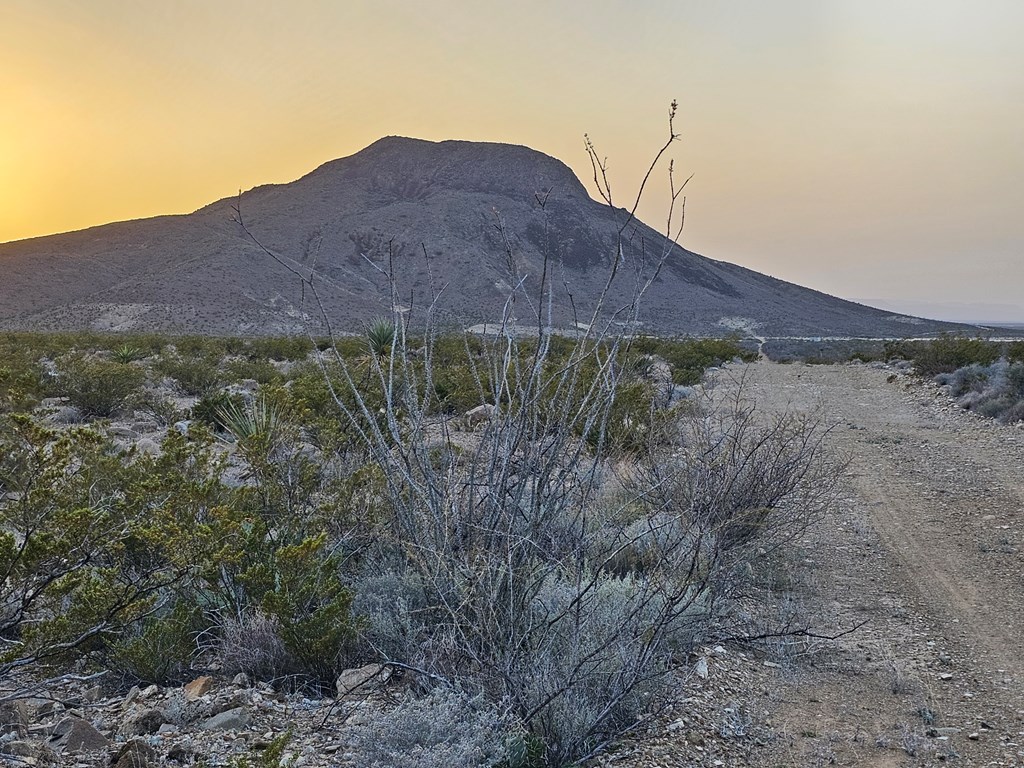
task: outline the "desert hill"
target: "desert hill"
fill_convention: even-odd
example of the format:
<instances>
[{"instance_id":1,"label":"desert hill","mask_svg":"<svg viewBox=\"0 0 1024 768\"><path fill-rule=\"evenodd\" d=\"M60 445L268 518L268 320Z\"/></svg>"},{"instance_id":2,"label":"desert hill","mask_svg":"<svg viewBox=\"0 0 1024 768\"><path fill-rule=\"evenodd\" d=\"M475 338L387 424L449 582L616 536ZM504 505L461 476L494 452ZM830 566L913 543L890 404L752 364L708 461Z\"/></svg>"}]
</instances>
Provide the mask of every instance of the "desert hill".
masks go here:
<instances>
[{"instance_id":1,"label":"desert hill","mask_svg":"<svg viewBox=\"0 0 1024 768\"><path fill-rule=\"evenodd\" d=\"M267 334L301 331L304 313L318 315L294 274L261 251L234 220L234 206L239 205L249 230L288 265L306 273L313 269L324 306L335 329L354 330L391 306L387 270L396 274L398 301L416 311L436 296L444 318L467 325L499 320L511 284L519 280L535 296L547 263L547 285L555 285L554 324L565 328L588 318L606 280L626 213L593 200L567 165L522 146L455 141L433 142L389 136L352 156L330 162L292 183L257 187L236 198L223 199L188 215L155 217L0 245L0 328L48 330L74 328L226 334ZM913 336L955 329L956 325L916 319L856 304L671 246L665 264L641 304L641 327L652 332L721 335L739 327L768 336ZM611 310L628 304L638 282L647 278L667 243L659 233L639 222L630 222L624 231L620 267L608 297ZM515 313L520 322L536 322L528 302L519 301Z\"/></svg>"}]
</instances>

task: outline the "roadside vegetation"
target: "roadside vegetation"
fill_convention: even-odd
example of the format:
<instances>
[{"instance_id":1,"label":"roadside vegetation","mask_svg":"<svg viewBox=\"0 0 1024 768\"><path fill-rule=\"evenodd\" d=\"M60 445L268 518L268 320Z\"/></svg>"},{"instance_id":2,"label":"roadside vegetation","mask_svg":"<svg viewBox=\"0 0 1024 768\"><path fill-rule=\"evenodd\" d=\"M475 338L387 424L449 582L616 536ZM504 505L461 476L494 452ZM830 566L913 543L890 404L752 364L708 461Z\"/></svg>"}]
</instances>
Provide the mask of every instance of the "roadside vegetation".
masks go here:
<instances>
[{"instance_id":1,"label":"roadside vegetation","mask_svg":"<svg viewBox=\"0 0 1024 768\"><path fill-rule=\"evenodd\" d=\"M332 345L301 339L228 339L12 334L0 335L0 570L0 669L6 676L105 668L121 683L178 683L212 667L297 688L331 687L340 670L367 662L391 664L462 719L469 716L503 729L501 755L558 766L599 750L671 696L664 678L697 643L743 630L733 599L750 588L751 565L803 528L829 501L833 468L822 455L818 426L790 420L759 422L749 402L711 411L696 387L705 369L748 355L731 341L482 337L411 333L386 321Z\"/></svg>"},{"instance_id":2,"label":"roadside vegetation","mask_svg":"<svg viewBox=\"0 0 1024 768\"><path fill-rule=\"evenodd\" d=\"M843 466L823 450L827 426L807 416L761 415L738 386L731 398L706 397L707 371L753 355L733 340L656 339L634 336L643 291L656 280L681 226L682 189L669 174L671 197L665 250L627 261L632 214L614 204L603 161L587 140L599 196L625 217L609 261L606 290L572 336L552 333L553 263L543 262L530 284L497 215L511 289L495 332L488 336L443 332L428 301L413 327L400 305L398 276L388 273L392 310L352 337L275 339L9 334L0 337L0 675L6 679L102 669L112 684L177 683L209 669L299 689L327 690L373 669L355 688L401 679L395 706L356 733L356 765L568 766L594 756L679 701L673 677L700 643L807 635L811 626L788 619L768 628L756 607L777 556L833 504ZM317 274L262 249L299 280L314 312L320 311ZM608 289L617 278L635 286L630 307L607 307ZM674 140L672 103L667 142L656 156L639 192ZM529 338L516 335L525 317L536 330ZM262 247L236 209L240 230Z\"/></svg>"},{"instance_id":3,"label":"roadside vegetation","mask_svg":"<svg viewBox=\"0 0 1024 768\"><path fill-rule=\"evenodd\" d=\"M912 361L915 372L944 386L952 397L964 408L1006 424L1024 421L1024 342L996 342L982 339L951 335L925 342L900 342L887 345L887 357Z\"/></svg>"}]
</instances>

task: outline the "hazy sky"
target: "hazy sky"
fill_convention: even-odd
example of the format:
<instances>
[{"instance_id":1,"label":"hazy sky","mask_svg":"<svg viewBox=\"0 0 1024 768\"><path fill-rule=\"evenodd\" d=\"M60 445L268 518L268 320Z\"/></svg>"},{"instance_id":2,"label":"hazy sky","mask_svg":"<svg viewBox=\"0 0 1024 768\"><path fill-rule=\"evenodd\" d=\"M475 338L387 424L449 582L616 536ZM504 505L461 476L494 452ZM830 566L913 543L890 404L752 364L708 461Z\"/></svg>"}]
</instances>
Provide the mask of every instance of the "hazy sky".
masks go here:
<instances>
[{"instance_id":1,"label":"hazy sky","mask_svg":"<svg viewBox=\"0 0 1024 768\"><path fill-rule=\"evenodd\" d=\"M353 153L385 134L522 143L560 158L585 178L590 173L581 137L587 131L608 158L618 204L623 204L666 132L665 115L673 97L679 101L677 169L692 174L683 244L701 253L845 297L976 306L962 310L975 319L1024 319L1024 2L1017 0L702 0L566 1L410 0L262 1L0 0L0 242L159 213L186 212L255 184L292 180L328 160ZM667 184L662 176L641 211L649 224L662 224Z\"/></svg>"}]
</instances>

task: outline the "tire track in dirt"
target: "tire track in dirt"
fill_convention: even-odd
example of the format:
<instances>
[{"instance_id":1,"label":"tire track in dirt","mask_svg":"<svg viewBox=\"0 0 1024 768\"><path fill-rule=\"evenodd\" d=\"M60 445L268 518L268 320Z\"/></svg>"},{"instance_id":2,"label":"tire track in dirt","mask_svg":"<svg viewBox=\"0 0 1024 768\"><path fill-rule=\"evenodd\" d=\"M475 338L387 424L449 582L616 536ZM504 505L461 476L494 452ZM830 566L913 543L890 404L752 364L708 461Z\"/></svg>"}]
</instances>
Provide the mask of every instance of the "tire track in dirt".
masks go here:
<instances>
[{"instance_id":1,"label":"tire track in dirt","mask_svg":"<svg viewBox=\"0 0 1024 768\"><path fill-rule=\"evenodd\" d=\"M869 625L860 639L848 638L836 645L835 655L846 660L842 671L813 679L805 708L792 704L790 718L797 722L811 712L841 733L857 710L876 727L887 718L911 718L926 705L942 712L945 724L962 729L939 746L961 757L964 765L1024 765L1021 686L1024 675L1024 537L1024 430L996 425L951 407L934 389L901 376L890 382L891 371L862 365L826 366L780 365L763 362L745 368L744 383L748 395L762 411L816 413L833 426L829 444L850 458L847 487L850 514L861 513L879 550L861 564L844 556L851 542L841 515L823 523L815 545L834 548L820 555L824 565L818 579L821 605L856 606L851 596L864 595ZM902 664L916 676L903 701L896 701L869 649L880 645L895 656L886 662L894 669ZM922 765L915 744L938 760L935 743L924 738L928 723L902 725L906 765ZM883 755L860 749L834 749L835 765L881 765ZM992 726L974 741L964 738L983 723ZM861 679L865 672L878 678L873 685ZM786 721L786 705L779 718Z\"/></svg>"}]
</instances>

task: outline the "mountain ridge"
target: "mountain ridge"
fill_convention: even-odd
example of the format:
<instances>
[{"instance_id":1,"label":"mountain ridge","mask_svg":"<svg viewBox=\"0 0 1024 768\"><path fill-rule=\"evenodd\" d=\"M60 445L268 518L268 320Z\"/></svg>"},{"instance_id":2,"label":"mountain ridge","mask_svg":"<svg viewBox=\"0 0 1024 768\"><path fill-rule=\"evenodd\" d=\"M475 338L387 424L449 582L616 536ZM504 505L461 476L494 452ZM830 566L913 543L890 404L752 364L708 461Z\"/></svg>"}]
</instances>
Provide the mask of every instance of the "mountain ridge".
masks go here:
<instances>
[{"instance_id":1,"label":"mountain ridge","mask_svg":"<svg viewBox=\"0 0 1024 768\"><path fill-rule=\"evenodd\" d=\"M669 244L661 233L592 198L570 168L559 160L521 145L450 140L438 142L389 136L352 155L325 162L293 182L263 185L204 205L193 212L116 222L71 232L0 244L0 328L50 330L77 328L230 334L295 333L311 322L320 331L319 312L290 271L260 251L234 219L236 205L254 238L299 270L316 270L328 319L334 328L350 332L390 309L391 287L385 273L394 267L401 302L422 308L447 284L437 307L447 321L465 325L499 320L511 285L519 281L530 295L537 296L542 284L556 286L552 323L563 328L589 318L615 258L622 261L608 295L612 309L629 305L638 285L651 278L662 254L665 262L643 298L640 330L665 334L720 335L736 330L767 335L912 336L962 328L954 324L914 318L849 302Z\"/></svg>"}]
</instances>

